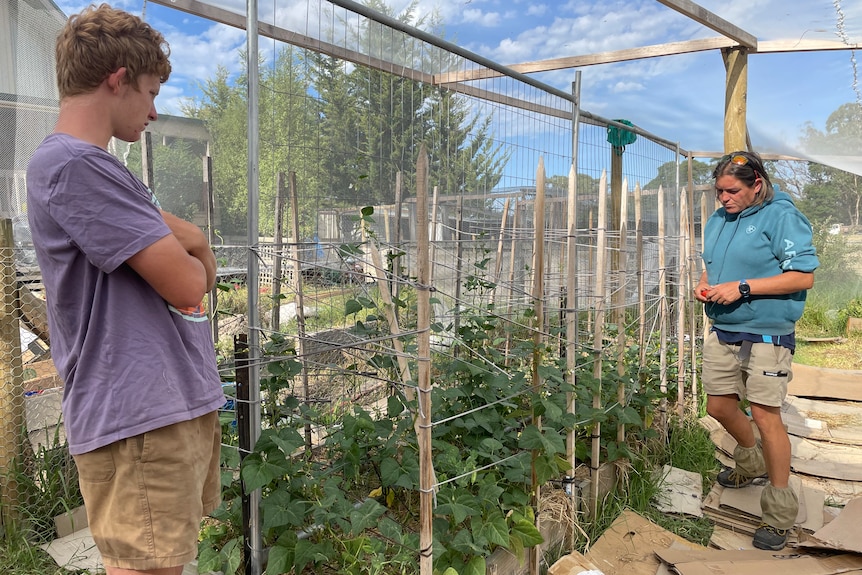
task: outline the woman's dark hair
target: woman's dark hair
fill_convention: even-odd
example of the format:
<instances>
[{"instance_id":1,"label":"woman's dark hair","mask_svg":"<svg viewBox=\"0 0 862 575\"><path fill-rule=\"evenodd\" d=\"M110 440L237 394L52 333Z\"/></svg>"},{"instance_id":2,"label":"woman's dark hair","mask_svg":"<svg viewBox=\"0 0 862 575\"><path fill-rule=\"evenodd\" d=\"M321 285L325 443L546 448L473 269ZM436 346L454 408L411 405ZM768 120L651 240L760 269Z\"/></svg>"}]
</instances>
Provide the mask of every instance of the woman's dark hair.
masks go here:
<instances>
[{"instance_id":1,"label":"woman's dark hair","mask_svg":"<svg viewBox=\"0 0 862 575\"><path fill-rule=\"evenodd\" d=\"M754 186L758 178L762 181L761 189L755 198L754 205L769 202L774 198L774 189L770 179L764 168L763 162L759 155L753 152L737 151L728 154L720 158L713 173L713 179L726 175L730 175L736 178L744 184L750 187Z\"/></svg>"}]
</instances>

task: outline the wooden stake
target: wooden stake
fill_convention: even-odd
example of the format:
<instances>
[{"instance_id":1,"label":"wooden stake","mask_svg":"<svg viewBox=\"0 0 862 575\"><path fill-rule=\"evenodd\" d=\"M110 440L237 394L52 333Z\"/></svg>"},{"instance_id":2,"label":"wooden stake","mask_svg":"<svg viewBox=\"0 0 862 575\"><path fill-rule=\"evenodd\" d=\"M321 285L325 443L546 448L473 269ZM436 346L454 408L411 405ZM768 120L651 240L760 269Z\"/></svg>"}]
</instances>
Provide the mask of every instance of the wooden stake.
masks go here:
<instances>
[{"instance_id":1,"label":"wooden stake","mask_svg":"<svg viewBox=\"0 0 862 575\"><path fill-rule=\"evenodd\" d=\"M489 303L493 304L498 290L502 269L503 252L504 240L507 219L510 203L510 197L505 199L501 221L495 265L495 267L493 279L495 286L490 294Z\"/></svg>"},{"instance_id":2,"label":"wooden stake","mask_svg":"<svg viewBox=\"0 0 862 575\"><path fill-rule=\"evenodd\" d=\"M636 236L636 258L637 276L639 331L638 336L640 365L644 365L646 357L646 323L645 312L646 308L645 289L645 280L643 262L643 230L642 207L642 194L640 184L636 183L634 194L635 206Z\"/></svg>"},{"instance_id":3,"label":"wooden stake","mask_svg":"<svg viewBox=\"0 0 862 575\"><path fill-rule=\"evenodd\" d=\"M684 352L685 346L685 306L689 292L686 288L688 272L687 246L686 241L688 233L688 206L686 189L682 188L680 196L680 232L678 244L679 253L677 295L678 302L676 307L677 315L677 386L678 390L677 407L677 413L681 420L685 412L685 396L686 356Z\"/></svg>"},{"instance_id":4,"label":"wooden stake","mask_svg":"<svg viewBox=\"0 0 862 575\"><path fill-rule=\"evenodd\" d=\"M283 246L283 218L285 195L285 176L284 172L279 172L277 176L277 192L275 200L274 221L274 264L272 282L272 289L273 306L271 316L271 326L274 332L280 331L280 302L283 258L282 254ZM298 238L298 230L293 230L294 238ZM299 253L292 250L294 254Z\"/></svg>"},{"instance_id":5,"label":"wooden stake","mask_svg":"<svg viewBox=\"0 0 862 575\"><path fill-rule=\"evenodd\" d=\"M418 262L417 279L417 341L418 355L417 359L419 403L418 424L419 431L418 442L420 470L420 575L433 575L433 502L435 483L432 457L431 408L430 289L430 256L429 252L427 194L428 166L427 152L423 143L420 147L416 170L417 199L416 209L417 257Z\"/></svg>"},{"instance_id":6,"label":"wooden stake","mask_svg":"<svg viewBox=\"0 0 862 575\"><path fill-rule=\"evenodd\" d=\"M206 200L206 214L207 228L209 243L211 247L215 246L217 237L215 227L215 209L213 178L213 171L212 158L207 149L207 153L203 158L203 176ZM218 297L218 286L216 285L208 294L209 311L213 341L218 344L219 338Z\"/></svg>"},{"instance_id":7,"label":"wooden stake","mask_svg":"<svg viewBox=\"0 0 862 575\"><path fill-rule=\"evenodd\" d=\"M292 217L291 226L291 256L293 268L297 325L298 354L301 359L301 378L304 400L307 405L310 401L309 379L305 343L307 336L304 313L304 301L303 284L299 251L299 230L298 197L296 179L296 173L292 171L289 174L289 184L288 191ZM306 422L304 431L305 435L306 449L310 451L312 447L311 424Z\"/></svg>"},{"instance_id":8,"label":"wooden stake","mask_svg":"<svg viewBox=\"0 0 862 575\"><path fill-rule=\"evenodd\" d=\"M660 349L660 390L662 394L659 412L660 418L659 422L661 433L666 436L667 430L667 401L666 397L667 389L667 325L668 319L667 282L665 203L663 186L660 186L658 192L658 245L659 277L659 313Z\"/></svg>"},{"instance_id":9,"label":"wooden stake","mask_svg":"<svg viewBox=\"0 0 862 575\"><path fill-rule=\"evenodd\" d=\"M542 349L544 338L544 312L543 308L544 294L544 247L545 203L545 175L543 159L540 155L537 171L536 184L536 198L534 204L534 225L535 229L533 271L533 283L532 296L535 315L534 319L532 381L534 393L539 393L542 385L541 377L539 371L542 355ZM531 470L532 492L531 503L535 511L536 523L536 528L540 529L540 516L539 509L541 494L541 488L537 478L536 461L537 454L534 450L532 454ZM540 545L529 548L529 575L538 575L540 560ZM536 413L534 405L533 414L533 422L540 432L542 427L542 417Z\"/></svg>"},{"instance_id":10,"label":"wooden stake","mask_svg":"<svg viewBox=\"0 0 862 575\"><path fill-rule=\"evenodd\" d=\"M625 323L626 307L627 240L627 206L628 202L627 179L623 179L620 192L619 213L619 245L615 310L617 329L617 373L620 377L618 384L617 399L621 407L626 405L626 385L623 377L626 370L625 354L627 349ZM622 444L625 440L625 425L621 423L618 425L617 442Z\"/></svg>"},{"instance_id":11,"label":"wooden stake","mask_svg":"<svg viewBox=\"0 0 862 575\"><path fill-rule=\"evenodd\" d=\"M607 240L606 236L607 214L607 175L604 170L600 178L598 201L598 225L596 239L596 266L594 299L595 303L595 320L593 344L593 355L594 365L593 374L597 382L597 388L594 393L592 407L597 410L602 408L601 392L604 324L606 304L605 298L606 280L606 256ZM590 510L593 518L597 517L600 479L600 445L601 423L597 420L593 425L591 441L591 493Z\"/></svg>"},{"instance_id":12,"label":"wooden stake","mask_svg":"<svg viewBox=\"0 0 862 575\"><path fill-rule=\"evenodd\" d=\"M11 219L0 219L0 297L2 297L2 313L0 313L0 508L9 511L10 519L18 516L21 506L20 495L13 470L20 462L26 436L24 412L23 373L19 324L19 307L14 251L13 228Z\"/></svg>"}]
</instances>

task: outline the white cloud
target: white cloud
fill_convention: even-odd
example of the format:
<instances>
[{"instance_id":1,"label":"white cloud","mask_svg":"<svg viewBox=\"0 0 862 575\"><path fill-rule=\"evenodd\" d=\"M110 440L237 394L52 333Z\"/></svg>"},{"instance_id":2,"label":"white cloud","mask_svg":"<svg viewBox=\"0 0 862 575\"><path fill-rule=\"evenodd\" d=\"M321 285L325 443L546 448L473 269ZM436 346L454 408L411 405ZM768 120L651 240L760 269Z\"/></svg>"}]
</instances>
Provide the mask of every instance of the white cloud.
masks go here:
<instances>
[{"instance_id":1,"label":"white cloud","mask_svg":"<svg viewBox=\"0 0 862 575\"><path fill-rule=\"evenodd\" d=\"M462 22L469 24L477 24L486 27L494 27L499 25L502 19L500 14L497 12L484 12L479 9L467 9L462 12Z\"/></svg>"},{"instance_id":2,"label":"white cloud","mask_svg":"<svg viewBox=\"0 0 862 575\"><path fill-rule=\"evenodd\" d=\"M542 16L547 12L548 8L547 4L530 4L526 12L527 16Z\"/></svg>"}]
</instances>

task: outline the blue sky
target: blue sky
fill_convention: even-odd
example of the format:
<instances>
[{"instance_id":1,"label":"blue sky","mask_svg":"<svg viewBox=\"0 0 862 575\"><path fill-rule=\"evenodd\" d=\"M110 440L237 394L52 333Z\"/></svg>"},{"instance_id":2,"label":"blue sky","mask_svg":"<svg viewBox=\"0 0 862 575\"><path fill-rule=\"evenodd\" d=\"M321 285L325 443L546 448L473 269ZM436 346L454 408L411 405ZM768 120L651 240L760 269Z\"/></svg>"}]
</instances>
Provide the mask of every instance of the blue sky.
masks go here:
<instances>
[{"instance_id":1,"label":"blue sky","mask_svg":"<svg viewBox=\"0 0 862 575\"><path fill-rule=\"evenodd\" d=\"M717 33L652 0L418 0L417 10L420 15L434 10L443 20L448 40L504 64L586 54L702 38L718 37ZM582 108L606 118L624 118L689 150L717 151L723 148L724 67L718 50L582 68ZM818 53L752 54L749 60L748 122L755 148L762 151L789 152L807 121L822 130L829 114L842 104L860 99L854 87L854 68L850 50ZM244 32L143 0L116 0L113 4L140 15L145 5L147 20L165 34L172 48L173 75L156 104L162 113L179 114L182 99L196 97L198 84L213 76L219 64L236 74L241 68L240 51L246 45ZM759 41L803 39L842 40L862 44L862 2L855 0L699 0L701 6L757 37ZM266 19L275 12L279 25L302 33L317 26L318 0L260 0L259 9ZM574 77L573 69L538 74L540 80L567 91ZM245 0L206 0L213 5L244 14ZM68 14L78 11L86 2L62 0L57 4ZM399 12L409 0L390 0L389 4ZM264 54L272 43L261 41ZM862 76L862 54L857 54L860 72Z\"/></svg>"}]
</instances>

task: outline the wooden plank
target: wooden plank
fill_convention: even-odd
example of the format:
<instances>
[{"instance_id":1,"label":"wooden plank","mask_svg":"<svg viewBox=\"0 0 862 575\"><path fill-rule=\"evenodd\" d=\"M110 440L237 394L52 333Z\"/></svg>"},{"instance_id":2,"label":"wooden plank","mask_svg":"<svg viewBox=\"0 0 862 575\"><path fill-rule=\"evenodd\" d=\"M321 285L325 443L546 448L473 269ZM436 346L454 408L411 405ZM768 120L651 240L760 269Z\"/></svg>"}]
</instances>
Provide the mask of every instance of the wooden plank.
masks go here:
<instances>
[{"instance_id":1,"label":"wooden plank","mask_svg":"<svg viewBox=\"0 0 862 575\"><path fill-rule=\"evenodd\" d=\"M816 51L851 50L857 50L862 49L862 44L854 43L846 43L835 40L828 40L806 39L801 39L778 40L768 41L758 41L756 53L772 53L793 52Z\"/></svg>"},{"instance_id":2,"label":"wooden plank","mask_svg":"<svg viewBox=\"0 0 862 575\"><path fill-rule=\"evenodd\" d=\"M788 393L797 396L826 398L862 401L862 371L856 370L844 370L816 367L793 363L793 377L788 386Z\"/></svg>"},{"instance_id":3,"label":"wooden plank","mask_svg":"<svg viewBox=\"0 0 862 575\"><path fill-rule=\"evenodd\" d=\"M662 4L729 38L737 41L740 45L753 50L757 49L758 42L756 37L695 3L689 0L657 0Z\"/></svg>"},{"instance_id":4,"label":"wooden plank","mask_svg":"<svg viewBox=\"0 0 862 575\"><path fill-rule=\"evenodd\" d=\"M629 49L599 52L591 54L548 59L507 65L508 68L521 73L535 73L619 62L690 53L724 48L738 45L733 40L721 37L658 44ZM439 84L486 79L503 76L500 72L485 68L434 75Z\"/></svg>"},{"instance_id":5,"label":"wooden plank","mask_svg":"<svg viewBox=\"0 0 862 575\"><path fill-rule=\"evenodd\" d=\"M858 403L841 401L828 401L804 398L788 395L781 409L782 413L782 418L790 433L802 437L824 441L857 445L862 445L862 412Z\"/></svg>"}]
</instances>

